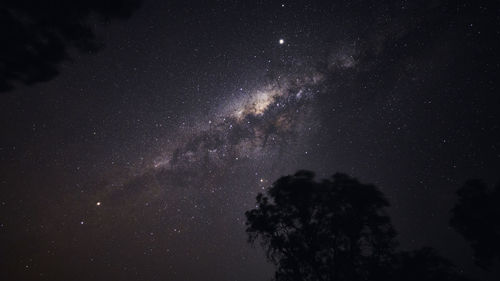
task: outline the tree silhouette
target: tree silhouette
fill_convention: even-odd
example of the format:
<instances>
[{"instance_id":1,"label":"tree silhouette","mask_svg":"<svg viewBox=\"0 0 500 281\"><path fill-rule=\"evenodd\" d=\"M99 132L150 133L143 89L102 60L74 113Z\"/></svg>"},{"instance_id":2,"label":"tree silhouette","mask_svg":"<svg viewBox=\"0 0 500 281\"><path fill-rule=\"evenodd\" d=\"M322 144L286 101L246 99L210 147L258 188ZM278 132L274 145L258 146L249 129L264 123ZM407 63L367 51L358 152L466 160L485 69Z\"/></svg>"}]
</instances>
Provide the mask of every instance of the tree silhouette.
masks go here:
<instances>
[{"instance_id":1,"label":"tree silhouette","mask_svg":"<svg viewBox=\"0 0 500 281\"><path fill-rule=\"evenodd\" d=\"M255 209L247 212L247 231L251 244L258 239L266 249L267 258L277 265L276 280L373 280L377 271L369 268L382 268L390 259L395 243L395 232L389 219L384 210L389 204L382 194L375 186L362 184L345 174L337 174L330 180L315 183L313 172L299 171L294 175L280 178L268 191L268 197L260 193L257 197L257 205Z\"/></svg>"},{"instance_id":2,"label":"tree silhouette","mask_svg":"<svg viewBox=\"0 0 500 281\"><path fill-rule=\"evenodd\" d=\"M246 212L246 229L250 243L260 242L265 249L268 260L276 265L275 280L299 280L394 281L408 280L413 281L462 281L469 280L460 275L451 262L440 256L432 248L424 248L413 251L396 251L395 231L385 210L389 203L374 185L364 184L345 174L335 174L332 178L316 182L311 171L300 171L293 175L280 178L268 190L266 195L258 193L256 208Z\"/></svg>"},{"instance_id":3,"label":"tree silhouette","mask_svg":"<svg viewBox=\"0 0 500 281\"><path fill-rule=\"evenodd\" d=\"M2 37L0 45L0 92L11 90L17 82L29 85L49 80L55 77L58 73L58 64L68 59L67 47L75 47L81 51L89 52L97 50L99 45L89 24L89 18L93 15L97 15L107 20L115 18L126 18L138 7L141 0L74 0L70 1L60 0L45 1L31 0L3 0L0 4L0 33Z\"/></svg>"},{"instance_id":4,"label":"tree silhouette","mask_svg":"<svg viewBox=\"0 0 500 281\"><path fill-rule=\"evenodd\" d=\"M458 231L471 245L474 251L474 255L476 264L484 269L490 269L495 260L500 259L500 184L497 184L494 189L489 189L483 181L477 180L469 180L456 192L459 198L458 202L452 210L452 217L449 224Z\"/></svg>"}]
</instances>

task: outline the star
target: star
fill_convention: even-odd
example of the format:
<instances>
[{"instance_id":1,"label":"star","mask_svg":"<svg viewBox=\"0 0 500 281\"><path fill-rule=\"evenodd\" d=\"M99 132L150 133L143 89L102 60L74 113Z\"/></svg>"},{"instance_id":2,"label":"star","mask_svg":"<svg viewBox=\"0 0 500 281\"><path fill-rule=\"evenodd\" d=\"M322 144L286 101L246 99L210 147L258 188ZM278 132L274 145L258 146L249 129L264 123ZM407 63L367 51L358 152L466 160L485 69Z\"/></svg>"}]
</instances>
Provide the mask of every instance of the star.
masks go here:
<instances>
[{"instance_id":1,"label":"star","mask_svg":"<svg viewBox=\"0 0 500 281\"><path fill-rule=\"evenodd\" d=\"M283 45L285 41L283 40L285 39L279 39L279 44L282 45Z\"/></svg>"}]
</instances>

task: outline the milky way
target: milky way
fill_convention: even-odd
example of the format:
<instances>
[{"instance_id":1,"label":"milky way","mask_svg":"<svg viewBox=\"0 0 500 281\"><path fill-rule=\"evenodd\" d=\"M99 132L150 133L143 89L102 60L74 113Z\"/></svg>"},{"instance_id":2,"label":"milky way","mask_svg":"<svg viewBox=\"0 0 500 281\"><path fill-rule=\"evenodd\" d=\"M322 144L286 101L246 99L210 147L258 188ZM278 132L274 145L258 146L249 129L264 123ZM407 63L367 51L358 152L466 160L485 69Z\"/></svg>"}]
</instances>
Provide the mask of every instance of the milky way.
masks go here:
<instances>
[{"instance_id":1,"label":"milky way","mask_svg":"<svg viewBox=\"0 0 500 281\"><path fill-rule=\"evenodd\" d=\"M294 154L308 153L302 149L296 150L311 140L308 136L317 130L319 120L314 111L315 96L319 94L324 74L314 71L291 75L280 75L270 82L247 92L241 91L217 109L212 118L205 122L198 121L193 125L182 125L174 134L174 139L170 138L160 146L160 151L153 151L143 165L131 170L128 177L119 176L116 183L112 181L100 191L98 197L117 196L133 182L147 178L148 183L141 192L149 192L152 188L168 197L174 196L180 200L185 199L187 193L193 206L206 206L206 194L219 193L231 194L233 188L248 188L243 194L246 199L237 198L235 204L247 203L252 194L270 184L270 179L277 174L276 164L295 158ZM246 171L252 179L249 184L243 182L235 183L230 180L233 176ZM157 196L157 200L165 200L161 196ZM233 196L242 197L239 192Z\"/></svg>"}]
</instances>

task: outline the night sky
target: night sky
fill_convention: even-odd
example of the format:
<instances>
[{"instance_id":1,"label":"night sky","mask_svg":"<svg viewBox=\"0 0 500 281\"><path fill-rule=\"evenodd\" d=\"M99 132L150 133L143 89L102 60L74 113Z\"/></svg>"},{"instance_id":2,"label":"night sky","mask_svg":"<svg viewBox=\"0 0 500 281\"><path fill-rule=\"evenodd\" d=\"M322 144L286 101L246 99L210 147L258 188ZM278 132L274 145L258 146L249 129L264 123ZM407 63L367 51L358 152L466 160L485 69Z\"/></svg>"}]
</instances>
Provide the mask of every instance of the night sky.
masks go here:
<instances>
[{"instance_id":1,"label":"night sky","mask_svg":"<svg viewBox=\"0 0 500 281\"><path fill-rule=\"evenodd\" d=\"M266 262L263 250L247 243L244 212L255 207L255 196L278 178L304 168L315 171L320 179L340 171L378 186L392 203L389 211L403 248L434 246L466 273L494 280L493 273L486 274L473 265L471 247L448 224L451 209L456 200L455 192L468 178L480 178L491 184L499 180L500 162L500 12L498 5L468 1L254 1L180 2L147 0L127 19L104 21L90 16L88 23L103 46L97 52L82 52L70 48L70 57L58 66L60 74L49 82L18 86L0 95L0 278L11 280L269 280L274 268Z\"/></svg>"}]
</instances>

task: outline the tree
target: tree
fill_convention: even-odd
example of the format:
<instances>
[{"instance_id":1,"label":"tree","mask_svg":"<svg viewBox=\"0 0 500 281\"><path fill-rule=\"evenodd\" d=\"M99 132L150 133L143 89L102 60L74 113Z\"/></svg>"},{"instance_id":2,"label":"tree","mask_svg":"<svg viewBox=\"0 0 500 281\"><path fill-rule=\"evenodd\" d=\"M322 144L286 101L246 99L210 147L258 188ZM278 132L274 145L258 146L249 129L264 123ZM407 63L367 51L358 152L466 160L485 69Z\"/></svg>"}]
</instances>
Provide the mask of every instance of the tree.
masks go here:
<instances>
[{"instance_id":1,"label":"tree","mask_svg":"<svg viewBox=\"0 0 500 281\"><path fill-rule=\"evenodd\" d=\"M470 243L474 253L476 264L484 269L490 269L495 260L500 259L500 184L497 184L495 188L489 189L483 181L477 180L469 180L457 192L459 200L452 210L452 217L449 224L454 228Z\"/></svg>"},{"instance_id":2,"label":"tree","mask_svg":"<svg viewBox=\"0 0 500 281\"><path fill-rule=\"evenodd\" d=\"M307 171L299 171L295 175L279 178L268 191L266 195L258 194L256 208L246 212L249 242L254 243L259 239L266 250L267 258L277 266L275 280L373 280L378 279L377 275L387 271L381 269L387 267L393 253L395 232L390 220L383 209L390 205L382 194L374 185L362 184L355 179L343 174L335 174L331 180L314 181L314 173Z\"/></svg>"},{"instance_id":3,"label":"tree","mask_svg":"<svg viewBox=\"0 0 500 281\"><path fill-rule=\"evenodd\" d=\"M115 18L126 18L138 7L141 0L74 0L70 1L62 0L43 1L33 0L3 0L0 4L0 33L3 37L0 44L0 92L11 90L17 82L29 85L49 80L55 77L58 73L58 65L69 58L67 51L69 47L75 47L81 51L89 52L97 50L99 45L90 26L89 22L92 15L97 15L107 20Z\"/></svg>"}]
</instances>

